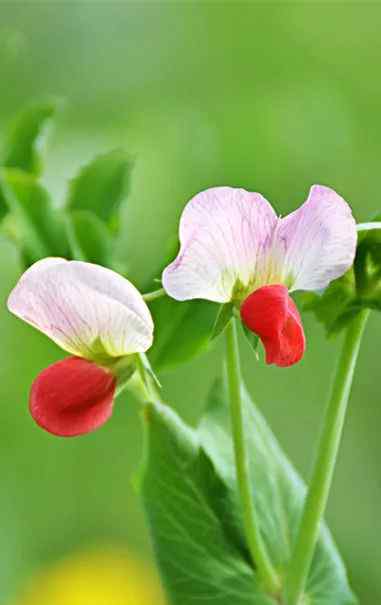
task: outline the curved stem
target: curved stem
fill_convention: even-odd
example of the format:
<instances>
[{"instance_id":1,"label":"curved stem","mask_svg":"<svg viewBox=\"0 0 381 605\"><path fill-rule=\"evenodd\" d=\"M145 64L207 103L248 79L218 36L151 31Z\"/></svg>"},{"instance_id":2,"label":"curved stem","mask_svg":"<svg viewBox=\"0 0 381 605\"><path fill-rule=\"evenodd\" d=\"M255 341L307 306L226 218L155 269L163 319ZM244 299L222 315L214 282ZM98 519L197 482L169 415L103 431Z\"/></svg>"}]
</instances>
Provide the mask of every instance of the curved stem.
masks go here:
<instances>
[{"instance_id":1,"label":"curved stem","mask_svg":"<svg viewBox=\"0 0 381 605\"><path fill-rule=\"evenodd\" d=\"M304 591L314 552L332 481L342 434L347 406L353 379L354 371L359 351L361 339L369 311L363 310L352 321L347 330L337 368L330 399L327 409L315 464L290 565L288 576L286 580L286 598L288 605L298 605Z\"/></svg>"},{"instance_id":2,"label":"curved stem","mask_svg":"<svg viewBox=\"0 0 381 605\"><path fill-rule=\"evenodd\" d=\"M164 288L160 288L160 289L144 294L143 293L143 298L146 302L150 302L166 295Z\"/></svg>"},{"instance_id":3,"label":"curved stem","mask_svg":"<svg viewBox=\"0 0 381 605\"><path fill-rule=\"evenodd\" d=\"M235 319L232 319L226 327L226 343L227 369L230 405L237 478L242 506L246 536L252 560L265 589L271 594L276 595L279 590L279 580L271 562L261 535L257 515L252 497L250 482L248 457L244 431L241 389L241 373Z\"/></svg>"}]
</instances>

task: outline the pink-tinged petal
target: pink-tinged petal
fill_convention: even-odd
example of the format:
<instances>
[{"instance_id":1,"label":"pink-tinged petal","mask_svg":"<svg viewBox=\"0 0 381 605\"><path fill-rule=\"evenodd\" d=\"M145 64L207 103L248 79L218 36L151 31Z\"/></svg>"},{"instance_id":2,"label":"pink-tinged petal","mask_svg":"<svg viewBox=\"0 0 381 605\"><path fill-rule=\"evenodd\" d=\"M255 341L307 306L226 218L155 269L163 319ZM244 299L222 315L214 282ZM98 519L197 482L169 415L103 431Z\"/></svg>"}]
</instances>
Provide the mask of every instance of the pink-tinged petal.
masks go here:
<instances>
[{"instance_id":1,"label":"pink-tinged petal","mask_svg":"<svg viewBox=\"0 0 381 605\"><path fill-rule=\"evenodd\" d=\"M95 430L104 424L111 417L116 384L116 378L107 370L91 362L80 358L72 357L58 362L43 370L34 381L31 388L29 405L31 414L38 425L50 433L60 436L67 437L85 434Z\"/></svg>"},{"instance_id":2,"label":"pink-tinged petal","mask_svg":"<svg viewBox=\"0 0 381 605\"><path fill-rule=\"evenodd\" d=\"M256 290L245 299L240 310L242 320L248 328L260 337L266 352L266 363L276 365L280 367L288 367L300 361L304 354L306 344L302 322L297 307L288 294L287 288L282 284L264 286Z\"/></svg>"},{"instance_id":3,"label":"pink-tinged petal","mask_svg":"<svg viewBox=\"0 0 381 605\"><path fill-rule=\"evenodd\" d=\"M300 208L281 220L274 238L274 257L277 263L281 263L284 282L293 290L319 290L324 288L333 280L345 273L352 265L355 257L357 238L356 225L349 205L333 190L327 187L315 185L311 189L307 200Z\"/></svg>"},{"instance_id":4,"label":"pink-tinged petal","mask_svg":"<svg viewBox=\"0 0 381 605\"><path fill-rule=\"evenodd\" d=\"M8 301L9 310L47 335L65 350L75 355L91 358L102 353L114 357L145 351L151 346L153 337L153 323L149 310L140 293L129 281L109 269L93 264L61 259L49 258L37 262L25 272L10 295Z\"/></svg>"},{"instance_id":5,"label":"pink-tinged petal","mask_svg":"<svg viewBox=\"0 0 381 605\"><path fill-rule=\"evenodd\" d=\"M269 203L259 194L240 189L227 187L215 187L198 194L185 206L180 223L180 250L176 260L166 268L163 274L163 285L168 294L179 301L200 298L218 302L230 302L235 285L239 283L245 287L249 286L255 273L262 273L266 252L271 244L271 238L277 219L276 215Z\"/></svg>"}]
</instances>

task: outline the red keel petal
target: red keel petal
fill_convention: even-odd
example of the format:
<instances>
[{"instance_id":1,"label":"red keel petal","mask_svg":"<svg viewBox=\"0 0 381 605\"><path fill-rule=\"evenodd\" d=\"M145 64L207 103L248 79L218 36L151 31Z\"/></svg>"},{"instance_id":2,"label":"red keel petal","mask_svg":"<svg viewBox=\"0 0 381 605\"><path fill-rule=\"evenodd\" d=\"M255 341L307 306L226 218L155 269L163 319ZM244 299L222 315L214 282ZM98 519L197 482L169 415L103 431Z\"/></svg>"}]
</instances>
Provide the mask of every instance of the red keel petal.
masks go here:
<instances>
[{"instance_id":1,"label":"red keel petal","mask_svg":"<svg viewBox=\"0 0 381 605\"><path fill-rule=\"evenodd\" d=\"M282 285L270 285L262 287L255 291L246 298L241 307L241 319L248 328L259 336L264 346L266 353L266 363L286 367L297 363L303 356L306 347L305 338L302 322L297 307L288 294L287 288Z\"/></svg>"},{"instance_id":2,"label":"red keel petal","mask_svg":"<svg viewBox=\"0 0 381 605\"><path fill-rule=\"evenodd\" d=\"M116 379L110 372L92 362L76 357L70 357L54 364L42 371L37 377L31 386L29 405L32 416L38 425L53 434L66 437L84 434L95 430L105 423L112 414L113 401L116 385Z\"/></svg>"}]
</instances>

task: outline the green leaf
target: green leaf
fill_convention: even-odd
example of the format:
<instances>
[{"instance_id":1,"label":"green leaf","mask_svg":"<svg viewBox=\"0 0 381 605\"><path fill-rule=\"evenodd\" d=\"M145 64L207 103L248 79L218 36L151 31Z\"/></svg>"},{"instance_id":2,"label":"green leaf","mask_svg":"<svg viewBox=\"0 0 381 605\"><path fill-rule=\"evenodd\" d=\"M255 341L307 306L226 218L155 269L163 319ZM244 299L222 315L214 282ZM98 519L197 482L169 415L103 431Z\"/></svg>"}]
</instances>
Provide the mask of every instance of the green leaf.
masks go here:
<instances>
[{"instance_id":1,"label":"green leaf","mask_svg":"<svg viewBox=\"0 0 381 605\"><path fill-rule=\"evenodd\" d=\"M94 214L88 211L77 210L68 213L66 223L67 235L71 251L71 255L75 259L99 264L110 267L113 242L110 232L102 221Z\"/></svg>"},{"instance_id":2,"label":"green leaf","mask_svg":"<svg viewBox=\"0 0 381 605\"><path fill-rule=\"evenodd\" d=\"M242 526L241 509L236 481L228 405L225 390L220 384L212 390L205 416L196 430L189 428L169 409L157 404L149 406L146 422L148 437L142 492L162 576L172 605L197 605L201 602L212 605L285 605L283 598L272 599L262 593L255 570L250 565ZM264 419L245 392L244 397L244 413L253 491L258 511L261 530L271 557L280 576L284 580L305 495L305 487L278 444ZM354 605L356 601L349 587L344 568L327 528L323 526L309 577L304 603L310 605Z\"/></svg>"},{"instance_id":3,"label":"green leaf","mask_svg":"<svg viewBox=\"0 0 381 605\"><path fill-rule=\"evenodd\" d=\"M82 168L79 174L71 181L67 203L68 209L85 210L93 212L103 221L116 228L118 210L121 203L126 197L132 165L131 157L123 150L115 150L98 157Z\"/></svg>"},{"instance_id":4,"label":"green leaf","mask_svg":"<svg viewBox=\"0 0 381 605\"><path fill-rule=\"evenodd\" d=\"M219 336L224 330L226 326L229 322L233 316L234 308L234 303L227 303L221 305L214 324L211 336L211 340L212 340Z\"/></svg>"},{"instance_id":5,"label":"green leaf","mask_svg":"<svg viewBox=\"0 0 381 605\"><path fill-rule=\"evenodd\" d=\"M215 470L212 461L198 442L197 433L185 425L170 409L159 404L150 404L145 412L149 438L148 451L141 489L152 532L156 552L163 580L171 605L195 605L201 603L219 605L271 605L275 602L262 594L236 529L231 506L229 489Z\"/></svg>"},{"instance_id":6,"label":"green leaf","mask_svg":"<svg viewBox=\"0 0 381 605\"><path fill-rule=\"evenodd\" d=\"M364 308L381 310L381 230L376 229L360 230L354 264L352 268L340 278L334 281L320 294L310 293L303 295L303 303L304 309L313 311L318 319L323 323L329 335L338 333Z\"/></svg>"},{"instance_id":7,"label":"green leaf","mask_svg":"<svg viewBox=\"0 0 381 605\"><path fill-rule=\"evenodd\" d=\"M23 111L15 120L11 126L9 134L5 143L2 161L3 166L11 168L16 168L37 176L41 175L42 169L42 156L41 158L42 145L48 124L56 111L57 105L55 102L44 102L31 107Z\"/></svg>"},{"instance_id":8,"label":"green leaf","mask_svg":"<svg viewBox=\"0 0 381 605\"><path fill-rule=\"evenodd\" d=\"M324 325L328 335L334 335L342 330L358 312L363 307L358 299L354 270L352 267L346 274L339 279L332 282L325 291L320 294L312 293L305 293L301 295L302 303L304 310L314 312L318 320Z\"/></svg>"},{"instance_id":9,"label":"green leaf","mask_svg":"<svg viewBox=\"0 0 381 605\"><path fill-rule=\"evenodd\" d=\"M8 234L14 239L21 249L26 266L46 256L68 256L68 246L65 233L64 220L62 212L54 208L47 192L37 181L33 176L15 169L2 169L0 176L0 190L2 194L10 212L10 217L6 224Z\"/></svg>"},{"instance_id":10,"label":"green leaf","mask_svg":"<svg viewBox=\"0 0 381 605\"><path fill-rule=\"evenodd\" d=\"M178 302L167 296L149 303L155 326L155 338L153 346L149 352L149 357L152 364L157 371L170 369L181 363L206 350L210 343L210 339L218 311L218 305L209 301L197 300L186 302Z\"/></svg>"}]
</instances>

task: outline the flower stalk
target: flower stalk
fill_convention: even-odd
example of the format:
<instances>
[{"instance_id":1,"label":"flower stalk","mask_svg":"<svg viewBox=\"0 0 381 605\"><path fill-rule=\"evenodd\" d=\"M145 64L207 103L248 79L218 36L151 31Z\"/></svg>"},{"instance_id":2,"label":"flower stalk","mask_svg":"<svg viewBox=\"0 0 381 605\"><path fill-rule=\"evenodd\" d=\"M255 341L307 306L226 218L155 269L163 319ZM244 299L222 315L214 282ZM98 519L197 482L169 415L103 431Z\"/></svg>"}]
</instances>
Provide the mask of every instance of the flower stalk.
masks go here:
<instances>
[{"instance_id":1,"label":"flower stalk","mask_svg":"<svg viewBox=\"0 0 381 605\"><path fill-rule=\"evenodd\" d=\"M352 321L347 330L338 364L330 398L327 408L316 460L292 557L286 582L286 601L288 605L299 605L307 582L308 576L331 486L341 440L347 407L362 336L369 313L369 310L362 310Z\"/></svg>"},{"instance_id":2,"label":"flower stalk","mask_svg":"<svg viewBox=\"0 0 381 605\"><path fill-rule=\"evenodd\" d=\"M164 288L161 288L154 291L144 294L143 293L143 298L145 302L150 302L162 297L166 295Z\"/></svg>"},{"instance_id":3,"label":"flower stalk","mask_svg":"<svg viewBox=\"0 0 381 605\"><path fill-rule=\"evenodd\" d=\"M265 590L272 595L277 595L279 591L279 580L272 564L260 532L258 517L252 497L250 482L248 453L245 439L242 403L241 380L241 374L236 327L236 319L231 319L226 328L226 354L230 407L237 478L243 512L244 523L247 541L253 564L257 570Z\"/></svg>"}]
</instances>

